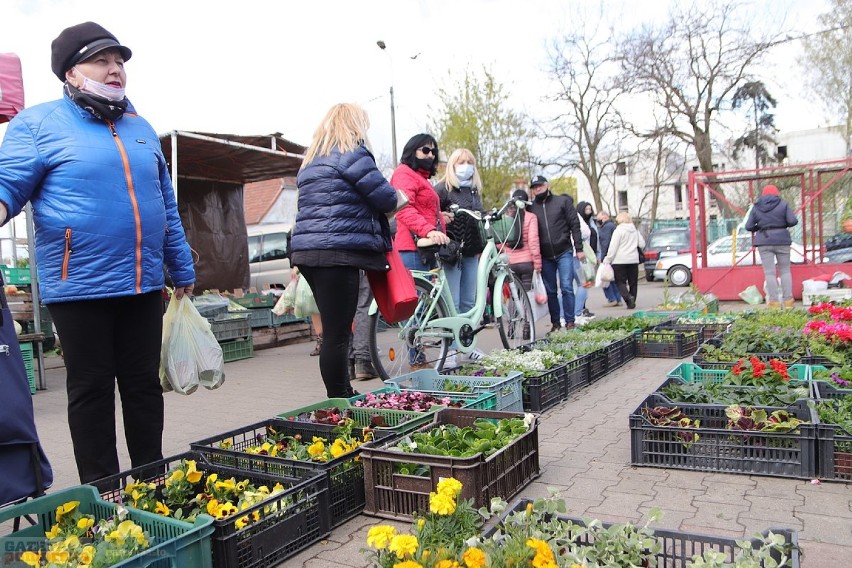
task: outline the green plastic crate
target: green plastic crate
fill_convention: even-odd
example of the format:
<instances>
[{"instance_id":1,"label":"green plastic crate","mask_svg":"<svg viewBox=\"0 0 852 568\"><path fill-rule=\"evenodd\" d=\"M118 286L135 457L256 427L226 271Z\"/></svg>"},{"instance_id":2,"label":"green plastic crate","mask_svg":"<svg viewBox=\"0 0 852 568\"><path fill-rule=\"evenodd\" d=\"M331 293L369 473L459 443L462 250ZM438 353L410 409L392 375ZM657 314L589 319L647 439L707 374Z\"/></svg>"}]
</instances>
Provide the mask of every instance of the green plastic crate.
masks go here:
<instances>
[{"instance_id":1,"label":"green plastic crate","mask_svg":"<svg viewBox=\"0 0 852 568\"><path fill-rule=\"evenodd\" d=\"M281 419L292 420L300 414L320 409L335 407L342 410L351 410L353 419L359 427L371 426L371 420L373 416L381 415L388 426L374 427L378 430L399 433L405 433L415 429L431 421L433 412L419 412L387 409L365 408L355 407L347 398L333 398L320 401L313 404L280 413L274 417Z\"/></svg>"},{"instance_id":2,"label":"green plastic crate","mask_svg":"<svg viewBox=\"0 0 852 568\"><path fill-rule=\"evenodd\" d=\"M635 311L632 315L637 318L650 318L669 319L681 317L701 317L705 313L700 310L645 310L643 311Z\"/></svg>"},{"instance_id":3,"label":"green plastic crate","mask_svg":"<svg viewBox=\"0 0 852 568\"><path fill-rule=\"evenodd\" d=\"M724 382L724 378L728 374L728 370L714 369L706 369L694 363L681 363L667 373L667 378L677 378L686 383L715 383L720 384ZM807 383L810 378L809 366L805 365L795 364L788 366L788 372L792 383Z\"/></svg>"},{"instance_id":4,"label":"green plastic crate","mask_svg":"<svg viewBox=\"0 0 852 568\"><path fill-rule=\"evenodd\" d=\"M252 336L246 337L248 338L221 342L219 343L222 349L223 355L223 360L225 363L243 359L254 357L253 346L253 340Z\"/></svg>"},{"instance_id":5,"label":"green plastic crate","mask_svg":"<svg viewBox=\"0 0 852 568\"><path fill-rule=\"evenodd\" d=\"M461 408L468 408L484 410L496 410L496 393L472 393L450 392L429 392L428 394L438 398L450 398L452 402L462 402ZM369 393L357 395L348 399L354 405L356 401L365 399L368 394L372 394L376 395L393 392L401 392L399 388L391 386L372 391ZM433 411L437 410L440 407L434 407Z\"/></svg>"},{"instance_id":6,"label":"green plastic crate","mask_svg":"<svg viewBox=\"0 0 852 568\"><path fill-rule=\"evenodd\" d=\"M31 394L35 394L36 390L34 367L33 344L30 342L25 342L20 344L20 348L26 372Z\"/></svg>"},{"instance_id":7,"label":"green plastic crate","mask_svg":"<svg viewBox=\"0 0 852 568\"><path fill-rule=\"evenodd\" d=\"M423 369L383 381L388 385L404 390L416 390L430 393L430 394L451 392L446 389L446 384L452 384L464 387L466 392L483 393L494 393L496 397L496 411L523 412L523 374L518 371L512 371L506 377L484 376L441 375L434 369Z\"/></svg>"},{"instance_id":8,"label":"green plastic crate","mask_svg":"<svg viewBox=\"0 0 852 568\"><path fill-rule=\"evenodd\" d=\"M7 265L0 265L0 272L2 272L4 283L8 285L28 285L32 283L32 281L29 267L20 268L5 266Z\"/></svg>"},{"instance_id":9,"label":"green plastic crate","mask_svg":"<svg viewBox=\"0 0 852 568\"><path fill-rule=\"evenodd\" d=\"M127 507L128 518L141 526L151 539L151 547L138 555L112 566L119 568L141 568L146 567L165 568L171 566L189 566L201 568L213 568L211 536L214 530L212 517L200 514L193 524L156 514ZM117 505L100 498L96 489L90 486L76 486L27 501L16 506L0 509L0 524L20 517L25 517L22 524L33 523L17 531L0 536L0 544L4 551L12 551L16 555L46 542L44 538L45 533L55 524L56 508L69 501L79 501L79 509L82 513L95 515L96 519L107 518L115 515ZM8 565L20 565L8 557L9 552L4 552Z\"/></svg>"}]
</instances>

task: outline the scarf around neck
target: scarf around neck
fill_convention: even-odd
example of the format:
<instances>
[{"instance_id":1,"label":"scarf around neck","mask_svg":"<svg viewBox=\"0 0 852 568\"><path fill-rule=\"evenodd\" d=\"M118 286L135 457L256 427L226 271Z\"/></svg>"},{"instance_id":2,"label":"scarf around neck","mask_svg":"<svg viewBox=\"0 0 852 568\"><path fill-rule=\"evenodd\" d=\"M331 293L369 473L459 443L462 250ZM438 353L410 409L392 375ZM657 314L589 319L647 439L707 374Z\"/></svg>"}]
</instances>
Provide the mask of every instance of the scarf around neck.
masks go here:
<instances>
[{"instance_id":1,"label":"scarf around neck","mask_svg":"<svg viewBox=\"0 0 852 568\"><path fill-rule=\"evenodd\" d=\"M123 115L127 107L128 103L126 98L119 101L112 101L102 97L81 91L66 81L64 85L66 94L79 106L85 110L89 111L92 115L101 120L115 121Z\"/></svg>"}]
</instances>

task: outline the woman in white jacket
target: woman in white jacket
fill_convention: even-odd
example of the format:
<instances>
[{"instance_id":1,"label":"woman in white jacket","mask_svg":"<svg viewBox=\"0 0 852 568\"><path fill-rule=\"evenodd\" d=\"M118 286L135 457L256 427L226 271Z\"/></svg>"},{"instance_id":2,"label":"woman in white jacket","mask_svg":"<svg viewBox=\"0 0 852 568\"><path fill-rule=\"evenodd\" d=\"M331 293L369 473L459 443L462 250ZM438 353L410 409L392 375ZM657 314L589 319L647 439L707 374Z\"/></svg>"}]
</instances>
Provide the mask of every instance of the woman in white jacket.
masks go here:
<instances>
[{"instance_id":1,"label":"woman in white jacket","mask_svg":"<svg viewBox=\"0 0 852 568\"><path fill-rule=\"evenodd\" d=\"M638 284L639 250L645 247L645 240L633 224L631 216L626 212L620 212L616 218L617 226L613 233L609 248L604 261L612 265L616 284L629 309L634 309L636 305L637 288Z\"/></svg>"}]
</instances>

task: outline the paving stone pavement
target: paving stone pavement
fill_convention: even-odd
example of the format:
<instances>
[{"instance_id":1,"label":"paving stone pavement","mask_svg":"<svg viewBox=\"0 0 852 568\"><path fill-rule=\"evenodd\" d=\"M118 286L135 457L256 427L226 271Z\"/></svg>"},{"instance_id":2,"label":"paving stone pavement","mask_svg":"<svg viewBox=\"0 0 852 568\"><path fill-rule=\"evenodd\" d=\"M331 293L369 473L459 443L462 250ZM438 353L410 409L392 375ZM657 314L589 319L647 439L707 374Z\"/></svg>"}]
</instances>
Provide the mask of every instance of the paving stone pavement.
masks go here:
<instances>
[{"instance_id":1,"label":"paving stone pavement","mask_svg":"<svg viewBox=\"0 0 852 568\"><path fill-rule=\"evenodd\" d=\"M840 483L812 484L806 480L631 467L628 417L646 395L662 383L666 373L681 361L670 359L635 359L542 415L539 430L541 476L521 492L521 497L547 496L549 487L559 488L572 516L596 517L606 521L642 521L653 506L662 509L663 517L656 527L740 538L772 527L797 529L804 554L803 567L846 568L852 565L852 486ZM254 358L226 364L226 383L216 391L200 390L190 396L167 394L164 455L173 455L188 449L188 443L262 420L277 413L325 399L316 357L308 357L314 343L303 343L256 352ZM54 490L78 484L67 422L63 367L47 368L47 389L33 396L39 436L55 470ZM386 520L360 515L334 530L327 538L284 562L279 566L312 568L368 566L362 553L369 527ZM627 311L600 307L599 293L590 295L589 308L607 315L621 315ZM129 468L120 418L117 425L121 466ZM384 386L379 380L359 381L353 386L363 392ZM640 299L639 308L653 306L653 296ZM493 346L496 339L486 337L483 344ZM407 523L391 523L404 530Z\"/></svg>"}]
</instances>

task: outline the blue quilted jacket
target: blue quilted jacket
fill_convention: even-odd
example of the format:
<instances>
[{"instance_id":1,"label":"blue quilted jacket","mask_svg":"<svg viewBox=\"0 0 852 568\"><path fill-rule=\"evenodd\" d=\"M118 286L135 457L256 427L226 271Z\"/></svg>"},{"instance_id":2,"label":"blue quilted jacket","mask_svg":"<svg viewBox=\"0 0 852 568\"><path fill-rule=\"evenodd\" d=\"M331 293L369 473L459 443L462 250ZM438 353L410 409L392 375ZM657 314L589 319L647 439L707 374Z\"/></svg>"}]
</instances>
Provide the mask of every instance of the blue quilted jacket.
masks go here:
<instances>
[{"instance_id":1,"label":"blue quilted jacket","mask_svg":"<svg viewBox=\"0 0 852 568\"><path fill-rule=\"evenodd\" d=\"M163 289L165 264L175 285L186 286L196 281L191 254L178 213L174 191L158 138L151 126L129 106L126 113L113 124L96 118L66 97L24 110L11 121L0 149L0 202L6 205L10 218L18 214L29 200L33 206L36 253L40 290L44 303L134 295Z\"/></svg>"},{"instance_id":2,"label":"blue quilted jacket","mask_svg":"<svg viewBox=\"0 0 852 568\"><path fill-rule=\"evenodd\" d=\"M297 177L298 195L298 210L290 247L293 252L312 250L358 250L367 252L384 253L392 249L391 237L386 213L394 210L397 202L396 192L377 168L372 154L362 145L352 151L343 153L335 148L330 155L317 157L301 170Z\"/></svg>"}]
</instances>

